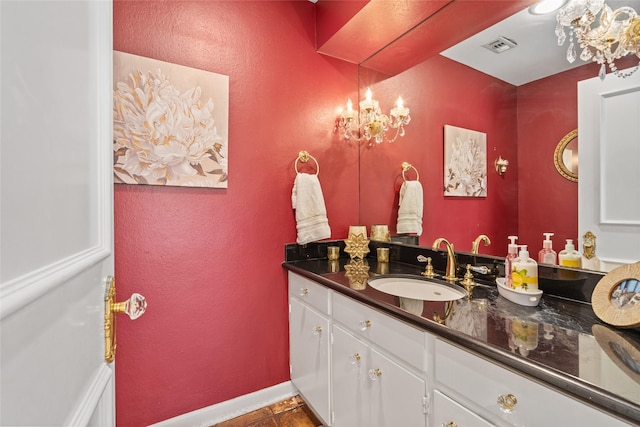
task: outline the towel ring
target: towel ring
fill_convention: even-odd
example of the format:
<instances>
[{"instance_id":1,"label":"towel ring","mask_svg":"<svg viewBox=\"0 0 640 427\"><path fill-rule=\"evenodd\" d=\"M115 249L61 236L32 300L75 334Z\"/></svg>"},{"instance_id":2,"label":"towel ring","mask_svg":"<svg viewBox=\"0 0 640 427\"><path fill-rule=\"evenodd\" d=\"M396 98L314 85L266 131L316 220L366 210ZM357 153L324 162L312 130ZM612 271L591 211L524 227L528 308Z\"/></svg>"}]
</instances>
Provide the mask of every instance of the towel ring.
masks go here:
<instances>
[{"instance_id":1,"label":"towel ring","mask_svg":"<svg viewBox=\"0 0 640 427\"><path fill-rule=\"evenodd\" d=\"M316 172L315 176L319 174L319 165L316 159L306 151L302 150L304 151L300 151L296 160L294 166L296 173L300 173L298 171L298 161L304 163L308 162L309 159L311 159L315 162L316 168Z\"/></svg>"},{"instance_id":2,"label":"towel ring","mask_svg":"<svg viewBox=\"0 0 640 427\"><path fill-rule=\"evenodd\" d=\"M404 181L407 181L405 174L409 169L413 169L415 171L416 175L416 181L419 181L419 174L416 168L407 162L403 162L402 165L402 176Z\"/></svg>"}]
</instances>

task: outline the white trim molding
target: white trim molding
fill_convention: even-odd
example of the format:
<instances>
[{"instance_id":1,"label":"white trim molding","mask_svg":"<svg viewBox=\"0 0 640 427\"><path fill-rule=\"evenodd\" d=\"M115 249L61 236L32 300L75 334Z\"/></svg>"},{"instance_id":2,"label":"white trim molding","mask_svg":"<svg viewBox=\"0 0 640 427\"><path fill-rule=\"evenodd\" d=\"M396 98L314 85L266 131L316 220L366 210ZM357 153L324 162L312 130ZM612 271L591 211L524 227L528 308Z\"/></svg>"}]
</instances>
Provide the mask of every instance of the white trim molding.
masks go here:
<instances>
[{"instance_id":1,"label":"white trim molding","mask_svg":"<svg viewBox=\"0 0 640 427\"><path fill-rule=\"evenodd\" d=\"M115 398L112 379L113 372L110 366L106 362L101 365L89 384L87 393L81 395L82 400L77 403L77 407L69 417L69 420L64 424L70 426L89 426L92 419L100 422L96 425L111 426L115 425L114 409L115 407L114 402Z\"/></svg>"},{"instance_id":2,"label":"white trim molding","mask_svg":"<svg viewBox=\"0 0 640 427\"><path fill-rule=\"evenodd\" d=\"M195 427L206 426L210 426L220 422L228 420L252 411L261 408L297 395L298 391L290 381L287 381L277 385L244 395L204 408L169 419L152 425L151 427L181 427L190 426Z\"/></svg>"},{"instance_id":3,"label":"white trim molding","mask_svg":"<svg viewBox=\"0 0 640 427\"><path fill-rule=\"evenodd\" d=\"M12 314L71 278L111 256L111 249L105 245L93 247L26 274L4 283L0 284L0 319Z\"/></svg>"}]
</instances>

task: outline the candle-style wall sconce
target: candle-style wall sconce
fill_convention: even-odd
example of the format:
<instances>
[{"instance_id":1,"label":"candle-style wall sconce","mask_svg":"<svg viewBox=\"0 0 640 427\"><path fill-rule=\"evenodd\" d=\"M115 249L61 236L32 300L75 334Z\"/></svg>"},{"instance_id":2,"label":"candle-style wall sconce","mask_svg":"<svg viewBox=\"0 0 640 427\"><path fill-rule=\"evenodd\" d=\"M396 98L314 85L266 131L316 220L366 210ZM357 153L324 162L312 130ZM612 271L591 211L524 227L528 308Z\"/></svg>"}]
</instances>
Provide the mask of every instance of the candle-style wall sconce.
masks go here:
<instances>
[{"instance_id":1,"label":"candle-style wall sconce","mask_svg":"<svg viewBox=\"0 0 640 427\"><path fill-rule=\"evenodd\" d=\"M495 162L495 166L497 173L501 176L505 173L506 173L509 162L508 160L504 159L500 156L499 157Z\"/></svg>"}]
</instances>

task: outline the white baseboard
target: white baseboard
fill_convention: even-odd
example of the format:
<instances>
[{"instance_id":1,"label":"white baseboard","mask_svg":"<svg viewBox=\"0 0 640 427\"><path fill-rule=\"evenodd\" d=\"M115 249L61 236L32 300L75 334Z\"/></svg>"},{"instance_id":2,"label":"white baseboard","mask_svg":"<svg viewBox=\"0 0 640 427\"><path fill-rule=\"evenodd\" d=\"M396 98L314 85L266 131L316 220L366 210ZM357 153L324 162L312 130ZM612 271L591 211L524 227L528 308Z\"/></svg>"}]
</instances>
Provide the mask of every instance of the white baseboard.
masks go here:
<instances>
[{"instance_id":1,"label":"white baseboard","mask_svg":"<svg viewBox=\"0 0 640 427\"><path fill-rule=\"evenodd\" d=\"M163 421L152 425L151 427L181 427L190 426L194 427L211 426L215 424L244 414L299 394L297 390L290 380L277 385L267 388L226 401Z\"/></svg>"}]
</instances>

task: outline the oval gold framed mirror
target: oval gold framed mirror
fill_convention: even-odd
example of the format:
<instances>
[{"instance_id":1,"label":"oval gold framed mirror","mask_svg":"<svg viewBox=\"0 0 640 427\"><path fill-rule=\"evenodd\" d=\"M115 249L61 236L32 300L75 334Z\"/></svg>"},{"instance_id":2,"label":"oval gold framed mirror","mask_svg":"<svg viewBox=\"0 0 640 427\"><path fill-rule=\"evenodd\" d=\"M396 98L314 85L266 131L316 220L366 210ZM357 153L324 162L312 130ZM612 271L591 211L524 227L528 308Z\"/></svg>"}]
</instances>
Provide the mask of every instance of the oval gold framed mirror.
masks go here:
<instances>
[{"instance_id":1,"label":"oval gold framed mirror","mask_svg":"<svg viewBox=\"0 0 640 427\"><path fill-rule=\"evenodd\" d=\"M554 154L554 164L558 172L565 178L576 183L578 180L578 141L577 128L567 134L561 139L556 148Z\"/></svg>"}]
</instances>

